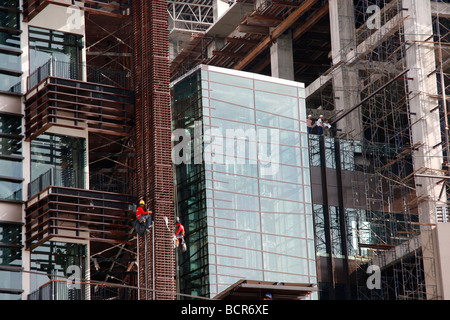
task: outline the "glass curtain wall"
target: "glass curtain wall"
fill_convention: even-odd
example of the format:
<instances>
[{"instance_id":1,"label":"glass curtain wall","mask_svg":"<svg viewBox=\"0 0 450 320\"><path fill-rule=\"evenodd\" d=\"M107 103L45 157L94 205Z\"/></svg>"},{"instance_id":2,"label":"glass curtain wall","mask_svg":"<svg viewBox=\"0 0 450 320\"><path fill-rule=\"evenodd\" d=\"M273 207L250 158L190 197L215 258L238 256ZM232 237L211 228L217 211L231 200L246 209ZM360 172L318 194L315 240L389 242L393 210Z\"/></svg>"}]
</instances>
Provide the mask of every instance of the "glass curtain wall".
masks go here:
<instances>
[{"instance_id":1,"label":"glass curtain wall","mask_svg":"<svg viewBox=\"0 0 450 320\"><path fill-rule=\"evenodd\" d=\"M196 260L198 265L207 263L208 267L196 276L208 279L208 289L202 288L201 292L190 282L183 283L186 273L181 269L182 289L187 293L214 296L241 279L279 282L316 283L316 271L311 196L308 143L303 86L299 83L207 66L203 66L174 84L174 107L175 129L187 129L191 134L191 161L177 166L178 200L178 214L189 221L190 213L183 204L186 197L182 195L188 192L193 202L201 200L197 218L187 225L188 245L193 246L191 235L200 225L191 230L193 221L206 228L207 239L197 240L195 249L181 257L181 265L193 263L186 259L195 253L204 260ZM195 140L199 139L199 129L202 142L203 153L199 163ZM202 172L194 179L186 179L194 176L196 172ZM183 122L189 114L191 120Z\"/></svg>"},{"instance_id":2,"label":"glass curtain wall","mask_svg":"<svg viewBox=\"0 0 450 320\"><path fill-rule=\"evenodd\" d=\"M20 38L20 9L18 0L0 0L0 91L16 92L20 92L21 65L20 60L21 51Z\"/></svg>"},{"instance_id":3,"label":"glass curtain wall","mask_svg":"<svg viewBox=\"0 0 450 320\"><path fill-rule=\"evenodd\" d=\"M209 295L207 228L205 169L202 163L195 164L193 160L176 166L177 204L177 214L182 220L189 234L186 238L188 249L177 265L179 269L178 273L183 276L178 278L181 290L192 295L204 296ZM184 81L175 86L172 93L174 98L172 102L174 130L181 129L181 133L185 135L185 143L195 136L195 129L202 131L201 127L195 126L202 121L201 98L201 80L200 73L196 72L187 77ZM194 144L190 143L190 148L180 152L179 156L185 157L188 153L194 155L195 151Z\"/></svg>"}]
</instances>

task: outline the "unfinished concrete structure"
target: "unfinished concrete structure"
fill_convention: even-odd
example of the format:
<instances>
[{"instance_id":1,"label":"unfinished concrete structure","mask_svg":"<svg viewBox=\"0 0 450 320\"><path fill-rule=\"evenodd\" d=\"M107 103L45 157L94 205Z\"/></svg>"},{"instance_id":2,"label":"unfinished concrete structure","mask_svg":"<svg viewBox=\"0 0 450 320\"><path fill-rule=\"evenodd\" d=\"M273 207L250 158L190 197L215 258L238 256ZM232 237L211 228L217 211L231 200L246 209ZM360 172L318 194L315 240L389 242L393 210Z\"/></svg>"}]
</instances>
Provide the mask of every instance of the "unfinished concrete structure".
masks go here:
<instances>
[{"instance_id":1,"label":"unfinished concrete structure","mask_svg":"<svg viewBox=\"0 0 450 320\"><path fill-rule=\"evenodd\" d=\"M322 277L324 298L393 299L448 299L446 248L441 246L447 225L448 171L448 116L446 95L448 91L448 48L450 4L446 1L412 0L371 0L227 1L227 5L207 30L188 33L191 41L172 43L171 75L173 80L200 63L264 74L306 83L307 112L316 120L323 113L337 130L334 138L314 137L311 149L316 148L322 167L311 179L321 182L315 196L322 220L315 222L323 228L317 231L324 239L316 238L316 245L323 240L325 251L319 266ZM352 167L341 167L345 156L339 148L351 153ZM369 285L374 269L379 270L380 285ZM332 166L327 165L327 157L334 158ZM336 202L336 209L331 210L331 202ZM333 250L340 246L339 254ZM226 1L209 2L222 4Z\"/></svg>"},{"instance_id":2,"label":"unfinished concrete structure","mask_svg":"<svg viewBox=\"0 0 450 320\"><path fill-rule=\"evenodd\" d=\"M449 147L447 97L449 81L450 5L447 1L411 0L210 0L132 1L92 0L74 1L19 0L3 2L0 47L0 115L2 140L0 181L1 276L9 286L0 288L0 297L10 299L103 299L107 298L175 299L175 260L168 230L163 219L173 214L170 144L169 83L201 63L262 74L305 83L307 109L316 121L321 113L338 129L334 137L310 136L312 182L320 298L391 299L450 299L447 202ZM153 233L133 242L129 236L129 224L137 198L144 198L156 215ZM65 283L68 265L80 267L81 277L88 286L69 291Z\"/></svg>"}]
</instances>

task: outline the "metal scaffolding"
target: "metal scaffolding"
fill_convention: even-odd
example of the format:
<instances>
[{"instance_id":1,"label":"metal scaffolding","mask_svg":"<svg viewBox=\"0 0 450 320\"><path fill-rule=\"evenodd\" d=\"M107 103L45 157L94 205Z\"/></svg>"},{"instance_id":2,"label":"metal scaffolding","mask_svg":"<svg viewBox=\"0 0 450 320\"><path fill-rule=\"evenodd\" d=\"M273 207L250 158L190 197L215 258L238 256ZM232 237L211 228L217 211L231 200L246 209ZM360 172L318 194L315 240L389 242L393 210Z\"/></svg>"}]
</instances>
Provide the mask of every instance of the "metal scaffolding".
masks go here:
<instances>
[{"instance_id":1,"label":"metal scaffolding","mask_svg":"<svg viewBox=\"0 0 450 320\"><path fill-rule=\"evenodd\" d=\"M354 15L348 15L343 7L346 1L338 1L339 27L345 30L345 24L353 24L356 30L354 38L341 37L341 64L331 72L334 78L341 72L345 75L344 79L352 79L352 75L356 75L355 81L347 80L342 83L333 83L335 98L341 92L354 96L355 104L347 106L337 114L333 124L342 129L342 135L362 141L362 160L360 169L364 174L364 180L354 179L353 184L353 194L364 193L365 204L360 202L360 197L355 197L354 208L363 208L364 215L360 214L354 232L358 238L357 253L354 257L358 299L436 299L438 295L436 285L433 245L430 233L434 220L431 214L437 200L435 194L424 192L426 182L434 186L436 179L423 180L424 175L440 176L440 172L431 154L439 154L440 145L430 145L430 141L425 141L433 115L422 113L424 106L433 110L433 85L423 86L421 80L428 75L425 70L435 70L433 56L420 56L434 54L434 50L429 50L427 41L422 40L424 30L411 30L410 26L415 26L419 15L415 1L387 0L360 0L352 2ZM381 273L381 286L375 289L367 286L368 268L373 265L379 266ZM418 55L422 64L412 60L412 55ZM359 127L351 124L358 123Z\"/></svg>"}]
</instances>

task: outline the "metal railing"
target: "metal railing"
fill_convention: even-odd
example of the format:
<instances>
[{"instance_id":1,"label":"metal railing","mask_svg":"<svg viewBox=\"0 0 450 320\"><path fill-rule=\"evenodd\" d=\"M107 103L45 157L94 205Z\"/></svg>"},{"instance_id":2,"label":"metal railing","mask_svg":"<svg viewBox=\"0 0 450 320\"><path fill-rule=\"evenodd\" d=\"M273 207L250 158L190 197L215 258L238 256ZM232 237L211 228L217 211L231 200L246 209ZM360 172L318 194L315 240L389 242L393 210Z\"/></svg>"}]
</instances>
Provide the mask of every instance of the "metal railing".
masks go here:
<instances>
[{"instance_id":1,"label":"metal railing","mask_svg":"<svg viewBox=\"0 0 450 320\"><path fill-rule=\"evenodd\" d=\"M134 288L104 284L81 283L77 284L79 288L70 288L66 280L51 280L28 295L27 300L137 300L137 288Z\"/></svg>"},{"instance_id":2,"label":"metal railing","mask_svg":"<svg viewBox=\"0 0 450 320\"><path fill-rule=\"evenodd\" d=\"M28 185L28 197L30 198L46 189L47 187L52 186L67 187L72 188L85 189L87 180L87 173L83 171L71 170L64 169L58 168L52 168L47 171L32 181Z\"/></svg>"},{"instance_id":3,"label":"metal railing","mask_svg":"<svg viewBox=\"0 0 450 320\"><path fill-rule=\"evenodd\" d=\"M443 206L438 206L436 207L435 208L435 218L436 223L450 223L450 212L449 212L447 207Z\"/></svg>"},{"instance_id":4,"label":"metal railing","mask_svg":"<svg viewBox=\"0 0 450 320\"><path fill-rule=\"evenodd\" d=\"M129 0L91 0L86 2L82 6L81 8L94 10L99 13L119 15L129 15ZM60 5L68 7L78 6L78 4L73 0L69 3L65 1L51 0L53 1L45 0L24 0L23 2L22 11L25 19L30 20L42 10L46 6L51 3L56 5Z\"/></svg>"},{"instance_id":5,"label":"metal railing","mask_svg":"<svg viewBox=\"0 0 450 320\"><path fill-rule=\"evenodd\" d=\"M119 87L124 88L129 88L131 85L131 77L129 73L125 71L97 68L83 64L61 61L56 60L58 59L51 58L44 64L31 73L27 79L27 90L29 91L41 82L48 77L55 77L74 80L91 82L94 83ZM86 70L86 74L84 77L84 70Z\"/></svg>"},{"instance_id":6,"label":"metal railing","mask_svg":"<svg viewBox=\"0 0 450 320\"><path fill-rule=\"evenodd\" d=\"M28 184L28 197L30 198L46 189L47 187L52 186L67 187L72 188L83 189L87 188L88 175L85 171L70 170L58 168L51 168ZM127 177L121 176L116 176L111 174L95 173L89 174L89 190L103 191L107 192L128 194L132 193L129 182Z\"/></svg>"}]
</instances>

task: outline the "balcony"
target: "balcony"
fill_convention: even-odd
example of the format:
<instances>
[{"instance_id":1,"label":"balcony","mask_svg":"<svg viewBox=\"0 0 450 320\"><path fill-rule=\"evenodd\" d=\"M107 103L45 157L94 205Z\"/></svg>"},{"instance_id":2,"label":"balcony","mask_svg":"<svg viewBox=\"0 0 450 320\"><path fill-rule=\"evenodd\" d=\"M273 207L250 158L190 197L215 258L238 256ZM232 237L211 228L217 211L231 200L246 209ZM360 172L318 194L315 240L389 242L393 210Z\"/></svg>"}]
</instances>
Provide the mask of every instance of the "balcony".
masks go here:
<instances>
[{"instance_id":1,"label":"balcony","mask_svg":"<svg viewBox=\"0 0 450 320\"><path fill-rule=\"evenodd\" d=\"M137 289L113 284L109 285L97 283L91 284L81 283L79 289L69 289L66 280L52 280L41 286L41 287L37 290L28 295L28 300L108 300L137 300Z\"/></svg>"},{"instance_id":2,"label":"balcony","mask_svg":"<svg viewBox=\"0 0 450 320\"><path fill-rule=\"evenodd\" d=\"M129 86L127 74L119 71L86 68L78 64L63 62L52 59L32 73L27 80L28 91L25 97L25 140L30 141L53 126L64 127L117 136L129 136L131 131L131 123L133 114L132 91L125 89ZM86 75L82 71L86 69ZM85 78L89 81L81 81Z\"/></svg>"},{"instance_id":3,"label":"balcony","mask_svg":"<svg viewBox=\"0 0 450 320\"><path fill-rule=\"evenodd\" d=\"M78 188L57 186L60 175L52 173L47 173L39 176L40 181L30 183L29 190L36 187L38 192L26 202L25 233L25 246L29 251L48 241L67 241L68 239L84 241L105 242L112 244L130 244L128 238L130 227L130 221L133 216L133 206L136 200L130 195L94 190L89 190Z\"/></svg>"},{"instance_id":4,"label":"balcony","mask_svg":"<svg viewBox=\"0 0 450 320\"><path fill-rule=\"evenodd\" d=\"M31 20L39 13L44 10L47 6L51 4L68 7L73 6L77 6L81 2L85 4L79 7L89 13L106 15L114 17L120 17L130 15L129 0L83 0L79 1L69 0L25 0L23 4L23 21L27 22Z\"/></svg>"}]
</instances>

